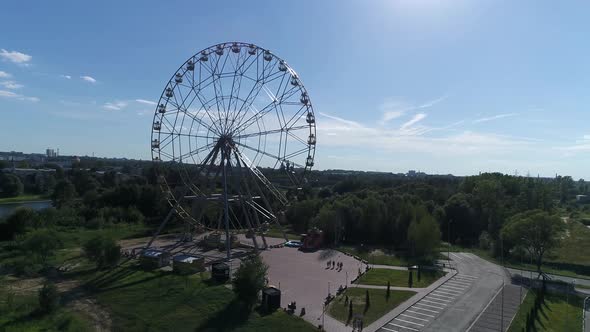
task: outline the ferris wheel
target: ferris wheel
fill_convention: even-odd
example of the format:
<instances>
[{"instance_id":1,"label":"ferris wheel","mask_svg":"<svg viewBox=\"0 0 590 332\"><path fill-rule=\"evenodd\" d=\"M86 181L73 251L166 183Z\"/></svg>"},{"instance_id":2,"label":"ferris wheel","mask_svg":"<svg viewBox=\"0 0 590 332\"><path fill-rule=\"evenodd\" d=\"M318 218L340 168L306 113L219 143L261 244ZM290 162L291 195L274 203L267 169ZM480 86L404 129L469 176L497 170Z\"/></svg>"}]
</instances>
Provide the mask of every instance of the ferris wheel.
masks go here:
<instances>
[{"instance_id":1,"label":"ferris wheel","mask_svg":"<svg viewBox=\"0 0 590 332\"><path fill-rule=\"evenodd\" d=\"M229 42L211 46L188 58L172 76L165 86L154 113L151 136L152 157L160 172L159 181L168 201L173 208L160 226L154 237L160 232L170 217L175 213L188 223L201 230L225 233L228 240L231 232L245 232L257 248L256 236L262 237L265 246L264 232L273 225L280 228L279 218L274 211L288 203L285 189L305 183L305 174L313 167L316 143L316 124L311 100L298 74L283 60L268 50L249 43ZM228 259L231 241L227 241Z\"/></svg>"}]
</instances>

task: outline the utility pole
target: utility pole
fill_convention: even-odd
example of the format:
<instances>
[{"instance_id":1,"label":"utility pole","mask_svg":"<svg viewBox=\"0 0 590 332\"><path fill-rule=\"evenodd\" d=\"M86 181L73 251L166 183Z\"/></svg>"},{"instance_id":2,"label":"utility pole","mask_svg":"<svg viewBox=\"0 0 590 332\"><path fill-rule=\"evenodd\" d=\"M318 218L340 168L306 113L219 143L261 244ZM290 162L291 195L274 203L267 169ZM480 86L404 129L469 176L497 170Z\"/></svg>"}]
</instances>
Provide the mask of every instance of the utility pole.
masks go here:
<instances>
[{"instance_id":1,"label":"utility pole","mask_svg":"<svg viewBox=\"0 0 590 332\"><path fill-rule=\"evenodd\" d=\"M501 307L501 332L504 332L504 318L503 314L504 304L504 294L505 282L503 278L502 290Z\"/></svg>"},{"instance_id":2,"label":"utility pole","mask_svg":"<svg viewBox=\"0 0 590 332\"><path fill-rule=\"evenodd\" d=\"M452 222L451 218L448 222L448 228L447 232L448 238L448 256L449 268L451 268L450 257L451 238L450 233L450 226Z\"/></svg>"}]
</instances>

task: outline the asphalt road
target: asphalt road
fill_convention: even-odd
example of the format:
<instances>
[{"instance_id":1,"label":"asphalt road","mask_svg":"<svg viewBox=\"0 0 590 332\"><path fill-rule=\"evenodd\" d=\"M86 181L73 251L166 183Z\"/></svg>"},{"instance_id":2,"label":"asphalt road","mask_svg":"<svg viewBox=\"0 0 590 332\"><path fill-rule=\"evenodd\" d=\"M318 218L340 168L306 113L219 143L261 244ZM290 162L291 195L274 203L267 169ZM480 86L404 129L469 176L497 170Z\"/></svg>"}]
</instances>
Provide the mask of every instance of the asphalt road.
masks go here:
<instances>
[{"instance_id":1,"label":"asphalt road","mask_svg":"<svg viewBox=\"0 0 590 332\"><path fill-rule=\"evenodd\" d=\"M550 274L546 274L553 280L559 280L568 283L573 283L577 285L582 285L590 287L590 279L576 278L566 276ZM523 270L511 268L507 268L511 274L516 275L514 274L521 275L526 278L530 278L531 274L531 270ZM533 278L537 278L537 273L533 271L532 276Z\"/></svg>"},{"instance_id":2,"label":"asphalt road","mask_svg":"<svg viewBox=\"0 0 590 332\"><path fill-rule=\"evenodd\" d=\"M453 264L456 268L459 276L468 276L472 277L472 282L469 288L467 289L459 296L430 324L423 329L425 331L466 331L484 310L488 305L502 285L504 281L509 284L509 279L502 267L484 260L473 254L469 253L451 253L451 257Z\"/></svg>"},{"instance_id":3,"label":"asphalt road","mask_svg":"<svg viewBox=\"0 0 590 332\"><path fill-rule=\"evenodd\" d=\"M503 282L509 283L509 278L500 266L486 261L470 253L451 253L452 266L456 268L458 273L433 290L419 301L410 305L377 330L383 332L394 332L439 331L446 332L466 331L487 307L502 286Z\"/></svg>"}]
</instances>

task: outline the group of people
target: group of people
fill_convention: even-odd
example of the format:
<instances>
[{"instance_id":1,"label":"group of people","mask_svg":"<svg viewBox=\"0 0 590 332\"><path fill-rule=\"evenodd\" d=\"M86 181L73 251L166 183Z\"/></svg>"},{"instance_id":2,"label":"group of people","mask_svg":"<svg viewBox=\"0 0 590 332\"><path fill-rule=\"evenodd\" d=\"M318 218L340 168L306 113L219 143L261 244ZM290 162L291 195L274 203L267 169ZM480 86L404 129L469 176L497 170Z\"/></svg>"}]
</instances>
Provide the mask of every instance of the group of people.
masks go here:
<instances>
[{"instance_id":1,"label":"group of people","mask_svg":"<svg viewBox=\"0 0 590 332\"><path fill-rule=\"evenodd\" d=\"M334 260L328 260L327 263L327 268L325 269L332 269L337 268L339 272L340 271L343 269L343 262L337 262Z\"/></svg>"}]
</instances>

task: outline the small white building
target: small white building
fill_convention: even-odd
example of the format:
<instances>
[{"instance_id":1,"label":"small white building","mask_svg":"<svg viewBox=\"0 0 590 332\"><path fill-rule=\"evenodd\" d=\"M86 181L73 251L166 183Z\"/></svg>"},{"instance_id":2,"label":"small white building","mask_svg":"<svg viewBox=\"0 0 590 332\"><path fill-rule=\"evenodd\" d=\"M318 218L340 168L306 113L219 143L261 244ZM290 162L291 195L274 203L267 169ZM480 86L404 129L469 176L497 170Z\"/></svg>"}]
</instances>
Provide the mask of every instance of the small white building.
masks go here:
<instances>
[{"instance_id":1,"label":"small white building","mask_svg":"<svg viewBox=\"0 0 590 332\"><path fill-rule=\"evenodd\" d=\"M147 249L141 253L140 258L140 263L144 268L149 269L155 269L170 265L170 260L171 254L167 251L155 249Z\"/></svg>"},{"instance_id":2,"label":"small white building","mask_svg":"<svg viewBox=\"0 0 590 332\"><path fill-rule=\"evenodd\" d=\"M179 274L193 274L199 272L205 271L205 261L204 257L195 255L181 253L181 254L177 255L173 257L173 271Z\"/></svg>"}]
</instances>

